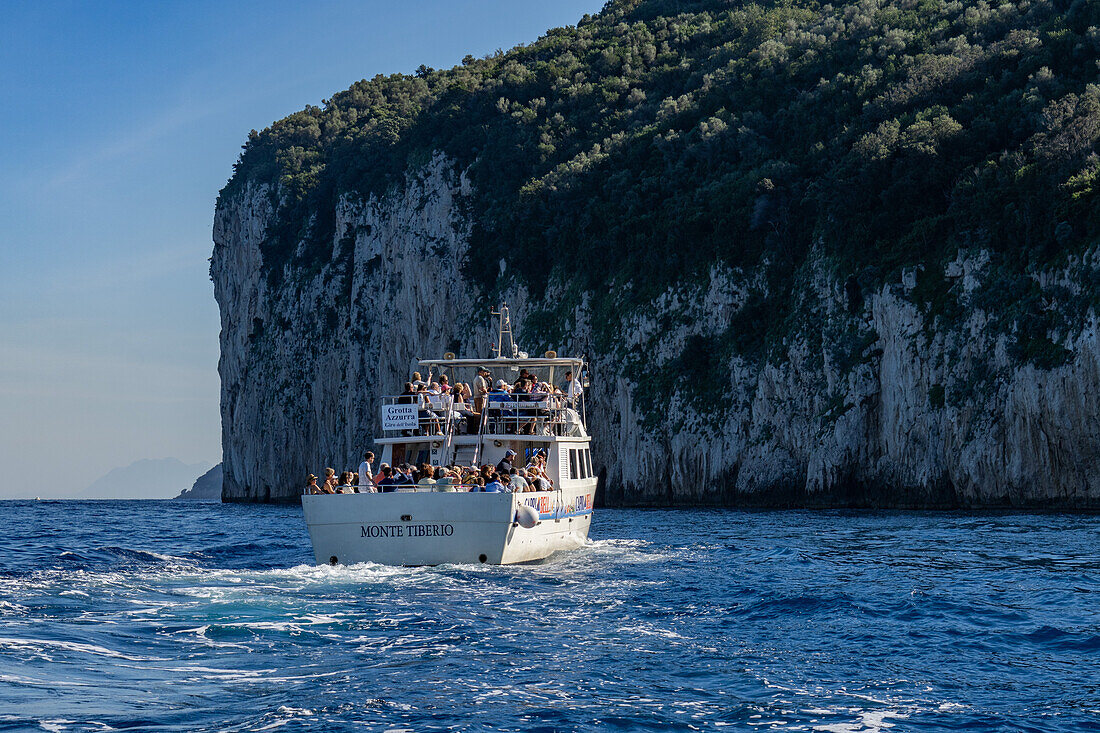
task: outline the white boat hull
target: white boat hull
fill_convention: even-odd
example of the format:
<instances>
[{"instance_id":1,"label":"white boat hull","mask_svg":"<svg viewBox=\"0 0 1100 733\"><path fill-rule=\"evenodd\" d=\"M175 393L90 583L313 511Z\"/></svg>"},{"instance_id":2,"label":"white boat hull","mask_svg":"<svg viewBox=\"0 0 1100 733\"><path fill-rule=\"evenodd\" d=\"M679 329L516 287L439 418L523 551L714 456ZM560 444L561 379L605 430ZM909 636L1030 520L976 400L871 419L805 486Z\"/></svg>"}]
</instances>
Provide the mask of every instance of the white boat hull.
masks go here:
<instances>
[{"instance_id":1,"label":"white boat hull","mask_svg":"<svg viewBox=\"0 0 1100 733\"><path fill-rule=\"evenodd\" d=\"M454 563L512 564L540 560L559 550L576 548L584 544L589 533L596 482L593 478L561 491L515 493L419 492L378 494L304 495L302 499L304 514L318 564L373 562L390 565L409 566ZM517 522L517 507L523 503L534 507L540 514L536 526L527 529Z\"/></svg>"}]
</instances>

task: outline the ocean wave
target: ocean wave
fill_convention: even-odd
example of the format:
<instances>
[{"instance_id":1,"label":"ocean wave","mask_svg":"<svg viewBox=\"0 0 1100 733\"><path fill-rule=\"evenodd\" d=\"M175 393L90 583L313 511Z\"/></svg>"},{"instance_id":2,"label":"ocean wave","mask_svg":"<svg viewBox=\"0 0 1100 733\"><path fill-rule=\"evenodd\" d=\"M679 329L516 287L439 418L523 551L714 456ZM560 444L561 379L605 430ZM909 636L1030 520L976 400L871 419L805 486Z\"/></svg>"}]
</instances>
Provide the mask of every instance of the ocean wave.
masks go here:
<instances>
[{"instance_id":1,"label":"ocean wave","mask_svg":"<svg viewBox=\"0 0 1100 733\"><path fill-rule=\"evenodd\" d=\"M21 543L0 538L0 708L0 730L51 726L76 731L134 728L182 731L379 729L444 730L732 729L854 731L1020 728L1073 730L1094 719L1100 700L1095 678L1100 615L1087 600L1100 589L1085 567L1100 521L1079 520L1068 530L1023 516L993 517L787 513L597 512L591 542L539 564L515 567L448 565L431 568L396 568L370 564L332 567L313 563L299 508L206 505L187 508L186 521L170 506L137 504L108 522L91 523L76 505L46 507L56 534ZM18 506L9 531L29 536L43 518L20 519Z\"/></svg>"}]
</instances>

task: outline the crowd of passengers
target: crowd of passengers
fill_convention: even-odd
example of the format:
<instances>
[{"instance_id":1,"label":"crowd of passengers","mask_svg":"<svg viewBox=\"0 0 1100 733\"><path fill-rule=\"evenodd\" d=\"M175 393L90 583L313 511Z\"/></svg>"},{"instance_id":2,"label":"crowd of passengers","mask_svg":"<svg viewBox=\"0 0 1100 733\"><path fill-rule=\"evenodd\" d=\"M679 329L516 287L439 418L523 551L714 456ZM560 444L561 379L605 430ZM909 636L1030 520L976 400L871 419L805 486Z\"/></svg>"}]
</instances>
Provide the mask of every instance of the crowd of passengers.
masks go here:
<instances>
[{"instance_id":1,"label":"crowd of passengers","mask_svg":"<svg viewBox=\"0 0 1100 733\"><path fill-rule=\"evenodd\" d=\"M417 404L419 408L419 421L423 434L440 435L449 412L454 421L465 420L466 434L476 434L484 411L488 410L487 418L511 418L505 432L534 435L538 418L549 416L549 410L531 406L521 407L515 403L542 403L563 407L574 408L583 391L579 382L570 371L565 373L565 383L559 388L537 378L526 369L521 370L519 378L511 385L501 378L494 383L488 368L480 367L473 385L460 382L451 385L446 374L439 375L438 381L425 381L419 372L414 372L396 402L406 404Z\"/></svg>"},{"instance_id":2,"label":"crowd of passengers","mask_svg":"<svg viewBox=\"0 0 1100 733\"><path fill-rule=\"evenodd\" d=\"M318 486L318 477L310 473L307 479L306 493L314 494L388 493L398 491L410 491L512 493L554 490L554 483L546 471L546 453L544 449L535 450L526 466L516 466L516 451L508 450L502 460L494 466L490 464L479 467L443 466L401 464L394 467L382 462L376 474L373 467L375 459L374 452L367 451L358 471L345 471L337 477L333 468L325 468L325 481Z\"/></svg>"}]
</instances>

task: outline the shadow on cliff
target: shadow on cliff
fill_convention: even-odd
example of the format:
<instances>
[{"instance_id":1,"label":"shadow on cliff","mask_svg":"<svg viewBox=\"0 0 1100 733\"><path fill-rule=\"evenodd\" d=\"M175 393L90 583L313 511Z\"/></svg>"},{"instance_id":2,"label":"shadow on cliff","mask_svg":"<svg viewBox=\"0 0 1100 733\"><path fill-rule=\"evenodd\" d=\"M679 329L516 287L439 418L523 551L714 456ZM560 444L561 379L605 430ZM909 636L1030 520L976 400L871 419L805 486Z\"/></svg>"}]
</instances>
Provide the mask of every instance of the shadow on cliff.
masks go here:
<instances>
[{"instance_id":1,"label":"shadow on cliff","mask_svg":"<svg viewBox=\"0 0 1100 733\"><path fill-rule=\"evenodd\" d=\"M679 508L712 507L758 509L854 509L961 510L1003 511L1007 510L1100 512L1100 499L1069 497L1025 500L1005 494L993 500L968 496L959 491L951 482L944 481L929 487L875 484L850 479L842 481L830 490L807 491L805 486L792 483L778 483L758 491L746 492L736 490L736 472L720 478L721 486L711 487L705 492L691 491L681 493L671 484L666 485L663 491L642 496L632 492L629 487L608 484L605 471L601 471L595 502L595 508Z\"/></svg>"}]
</instances>

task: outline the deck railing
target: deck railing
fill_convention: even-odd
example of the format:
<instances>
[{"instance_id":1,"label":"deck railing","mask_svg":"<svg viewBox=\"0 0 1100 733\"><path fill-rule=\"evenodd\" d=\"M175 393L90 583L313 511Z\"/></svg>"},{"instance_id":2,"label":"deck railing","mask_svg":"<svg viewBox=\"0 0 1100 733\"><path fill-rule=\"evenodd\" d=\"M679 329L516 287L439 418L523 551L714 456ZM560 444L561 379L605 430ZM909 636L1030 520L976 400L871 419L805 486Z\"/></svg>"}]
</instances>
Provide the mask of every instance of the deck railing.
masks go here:
<instances>
[{"instance_id":1,"label":"deck railing","mask_svg":"<svg viewBox=\"0 0 1100 733\"><path fill-rule=\"evenodd\" d=\"M476 484L451 484L453 491L441 491L436 488L436 484L428 484L424 485L416 483L410 484L396 484L385 486L386 492L376 486L373 490L356 486L350 487L336 488L335 494L385 493L414 493L418 492L429 493L457 493L468 492L478 487ZM322 495L328 493L318 490L310 493L317 495Z\"/></svg>"},{"instance_id":2,"label":"deck railing","mask_svg":"<svg viewBox=\"0 0 1100 733\"><path fill-rule=\"evenodd\" d=\"M582 418L568 398L562 395L549 395L537 400L515 399L512 395L489 393L482 414L474 412L471 404L463 403L456 407L451 397L442 395L416 396L411 395L383 396L382 401L382 413L384 417L390 405L405 405L415 407L416 415L415 420L406 420L401 427L387 427L383 417L383 437L445 437L449 443L453 435L517 434L540 435L570 435L582 424Z\"/></svg>"},{"instance_id":3,"label":"deck railing","mask_svg":"<svg viewBox=\"0 0 1100 733\"><path fill-rule=\"evenodd\" d=\"M453 491L443 491L438 489L436 484L395 484L385 487L393 491L383 491L379 489L371 490L361 490L357 487L344 488L344 490L338 490L333 494L393 493L467 493L471 492L480 493L478 484L451 484ZM308 492L313 495L324 495L328 492L319 491ZM491 493L514 493L506 486L504 491ZM532 491L526 491L518 493L539 493ZM540 493L550 493L554 490L548 490Z\"/></svg>"}]
</instances>

